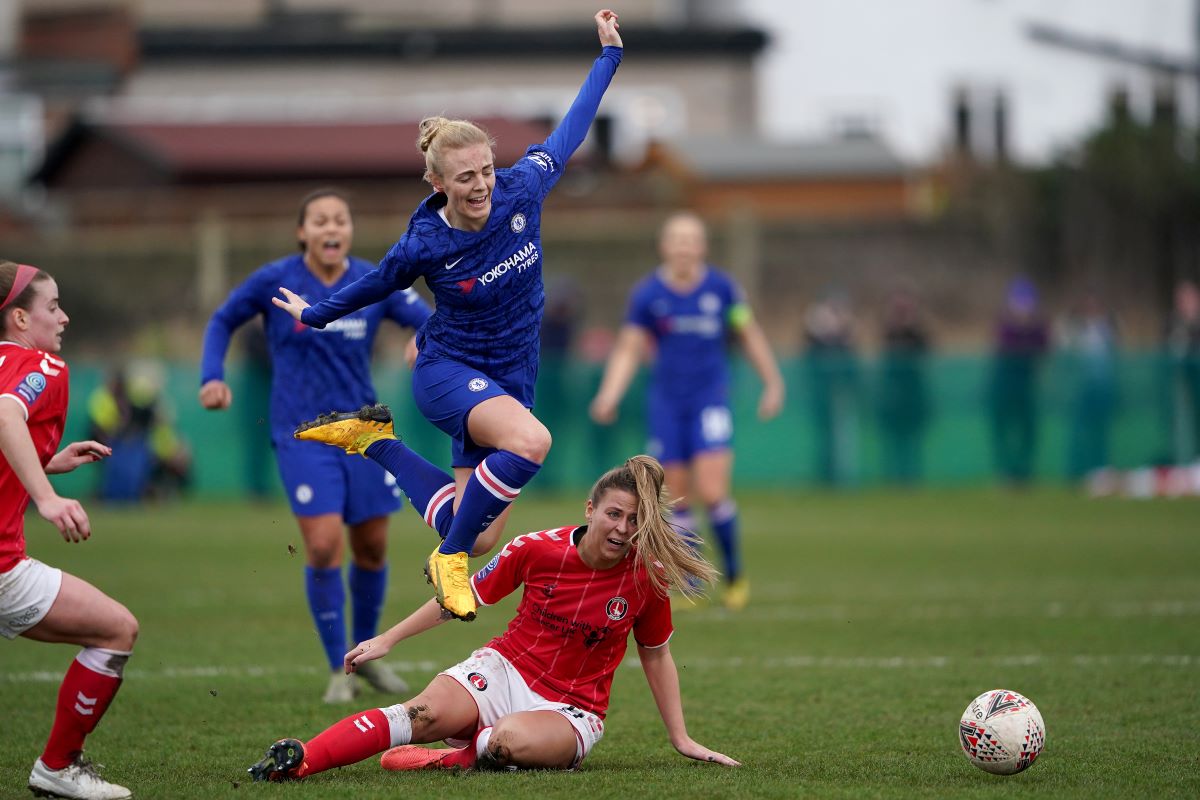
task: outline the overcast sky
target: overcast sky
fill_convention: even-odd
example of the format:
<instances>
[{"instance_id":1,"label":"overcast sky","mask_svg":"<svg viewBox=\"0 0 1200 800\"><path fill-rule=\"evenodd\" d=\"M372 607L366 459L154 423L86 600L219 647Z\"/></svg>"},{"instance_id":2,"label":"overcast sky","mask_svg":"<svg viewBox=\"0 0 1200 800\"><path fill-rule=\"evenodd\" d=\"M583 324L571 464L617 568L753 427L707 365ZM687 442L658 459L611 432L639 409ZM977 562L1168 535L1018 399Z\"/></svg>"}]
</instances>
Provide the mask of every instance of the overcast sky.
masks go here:
<instances>
[{"instance_id":1,"label":"overcast sky","mask_svg":"<svg viewBox=\"0 0 1200 800\"><path fill-rule=\"evenodd\" d=\"M1026 23L1037 21L1181 58L1194 57L1194 0L740 0L747 16L771 32L773 42L764 59L760 99L763 128L770 137L791 138L828 135L838 118L861 117L873 121L886 138L905 158L922 161L936 156L946 144L950 129L951 98L956 86L968 85L984 109L998 90L1009 98L1011 151L1021 160L1039 162L1101 121L1108 87L1121 82L1130 87L1135 105L1149 107L1152 83L1145 71L1037 43L1025 34ZM1191 81L1177 90L1185 115L1194 118L1197 90Z\"/></svg>"}]
</instances>

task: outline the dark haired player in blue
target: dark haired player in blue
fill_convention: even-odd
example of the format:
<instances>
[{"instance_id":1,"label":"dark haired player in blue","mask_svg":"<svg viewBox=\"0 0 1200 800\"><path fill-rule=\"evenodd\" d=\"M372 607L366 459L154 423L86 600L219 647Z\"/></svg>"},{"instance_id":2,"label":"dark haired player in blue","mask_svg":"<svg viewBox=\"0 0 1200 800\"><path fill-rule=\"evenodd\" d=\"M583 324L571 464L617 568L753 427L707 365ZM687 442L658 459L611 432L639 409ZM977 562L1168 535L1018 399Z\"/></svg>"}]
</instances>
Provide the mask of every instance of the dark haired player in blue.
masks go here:
<instances>
[{"instance_id":1,"label":"dark haired player in blue","mask_svg":"<svg viewBox=\"0 0 1200 800\"><path fill-rule=\"evenodd\" d=\"M348 572L355 642L374 635L385 596L387 576L386 549L388 515L402 507L393 478L375 464L351 457L314 443L294 440L291 432L298 423L332 407L376 402L370 375L370 355L380 323L386 318L415 329L430 316L430 309L413 291L402 292L361 310L320 331L299 324L270 302L279 284L287 283L315 302L375 270L374 264L349 256L353 230L351 212L345 196L327 187L310 193L301 203L297 231L301 252L267 264L249 276L214 314L205 332L200 397L204 408L228 409L233 396L224 379L223 363L233 331L256 315L262 315L273 371L271 390L271 433L279 470L305 544L307 599L332 672L325 702L351 702L355 688L340 668L347 641L342 572L344 528L348 528L352 559ZM387 666L363 678L382 691L403 692L408 688Z\"/></svg>"},{"instance_id":2,"label":"dark haired player in blue","mask_svg":"<svg viewBox=\"0 0 1200 800\"><path fill-rule=\"evenodd\" d=\"M413 213L407 231L384 258L379 269L314 307L284 287L275 302L305 324L320 328L357 308L379 300L423 277L435 296L437 310L418 335L419 354L413 373L413 395L424 416L453 438L454 478L390 437L390 414L381 408L324 417L296 432L298 437L327 442L375 459L394 475L416 508L445 539L427 561L426 572L445 611L463 620L474 619L476 602L468 582L467 554L487 552L498 538L508 506L539 470L552 444L549 430L531 413L539 353L539 331L544 305L540 235L542 203L585 136L624 52L615 13L606 9L594 15L602 50L563 121L545 142L532 145L514 167L496 170L490 137L471 122L436 117L422 121L418 146L426 154L426 178L435 190ZM375 443L385 425L389 435Z\"/></svg>"},{"instance_id":3,"label":"dark haired player in blue","mask_svg":"<svg viewBox=\"0 0 1200 800\"><path fill-rule=\"evenodd\" d=\"M730 408L727 339L735 333L764 385L757 413L763 421L778 415L784 401L784 383L765 337L753 317L740 289L729 276L706 263L707 241L705 226L697 215L678 212L665 222L658 241L663 264L633 289L626 319L590 410L594 421L608 425L616 419L618 406L637 370L641 357L656 347L657 355L647 402L651 452L663 463L666 483L677 500L674 523L685 531L696 530L687 503L695 497L705 506L725 563L725 605L736 610L748 603L749 585L741 571L739 555L737 509L731 497L732 453L732 416Z\"/></svg>"}]
</instances>

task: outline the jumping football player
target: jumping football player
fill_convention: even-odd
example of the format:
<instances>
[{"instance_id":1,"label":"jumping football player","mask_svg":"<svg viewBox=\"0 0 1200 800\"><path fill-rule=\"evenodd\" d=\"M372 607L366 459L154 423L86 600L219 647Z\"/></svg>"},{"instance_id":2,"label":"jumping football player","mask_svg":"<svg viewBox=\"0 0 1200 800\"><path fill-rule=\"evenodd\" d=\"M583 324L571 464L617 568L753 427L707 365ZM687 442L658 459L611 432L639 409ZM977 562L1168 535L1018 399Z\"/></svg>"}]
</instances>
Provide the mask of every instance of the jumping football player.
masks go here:
<instances>
[{"instance_id":1,"label":"jumping football player","mask_svg":"<svg viewBox=\"0 0 1200 800\"><path fill-rule=\"evenodd\" d=\"M563 121L545 142L532 145L514 167L496 170L491 138L472 122L434 117L421 122L419 146L426 159L426 178L435 190L412 215L407 231L385 257L378 269L314 307L283 286L274 302L307 325L322 327L349 312L409 286L422 275L436 298L436 311L418 335L419 354L412 379L414 398L423 415L453 439L453 478L397 441L381 440L362 454L379 462L395 476L415 507L445 539L427 560L426 573L443 608L460 619L473 619L476 605L468 583L468 554L488 551L500 535L507 508L540 468L551 446L551 432L531 413L538 362L540 325L544 304L540 234L542 202L561 176L568 161L583 140L623 54L616 13L605 9L594 15L602 50ZM298 437L346 446L362 421L349 412L298 432Z\"/></svg>"}]
</instances>

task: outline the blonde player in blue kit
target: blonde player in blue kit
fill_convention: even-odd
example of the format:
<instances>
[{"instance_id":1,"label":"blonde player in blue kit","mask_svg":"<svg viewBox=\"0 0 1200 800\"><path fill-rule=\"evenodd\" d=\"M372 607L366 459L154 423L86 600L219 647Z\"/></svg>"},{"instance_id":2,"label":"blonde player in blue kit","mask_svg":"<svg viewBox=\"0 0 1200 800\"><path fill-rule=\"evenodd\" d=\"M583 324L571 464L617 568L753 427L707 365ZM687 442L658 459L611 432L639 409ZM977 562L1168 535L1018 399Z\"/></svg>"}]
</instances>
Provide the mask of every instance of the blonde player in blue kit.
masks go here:
<instances>
[{"instance_id":1,"label":"blonde player in blue kit","mask_svg":"<svg viewBox=\"0 0 1200 800\"><path fill-rule=\"evenodd\" d=\"M419 145L426 158L428 180L435 190L413 213L407 230L374 272L313 307L283 285L275 303L305 324L320 328L423 277L435 296L436 311L418 335L419 354L413 373L413 397L424 415L453 439L452 477L396 440L386 439L358 449L358 436L391 427L390 415L383 409L335 414L302 426L296 437L325 442L376 460L394 475L415 508L445 539L426 561L426 573L444 610L463 620L474 619L476 603L468 582L467 554L487 552L499 536L508 506L539 470L552 444L549 430L532 414L544 301L540 232L542 204L585 136L624 52L615 13L604 8L594 17L602 49L572 105L555 131L510 168L496 169L489 135L469 121L432 118L421 122Z\"/></svg>"},{"instance_id":2,"label":"blonde player in blue kit","mask_svg":"<svg viewBox=\"0 0 1200 800\"><path fill-rule=\"evenodd\" d=\"M651 453L662 462L670 490L676 498L674 524L688 532L696 529L688 504L694 499L704 504L725 564L725 604L736 611L748 602L749 584L741 570L737 509L731 495L733 425L729 394L728 339L736 335L764 385L757 412L762 421L778 415L784 400L784 384L775 359L738 286L729 276L707 263L707 238L704 223L693 213L677 213L663 224L659 243L662 265L633 289L627 315L591 409L591 417L600 424L611 424L642 357L653 349L657 351L647 403Z\"/></svg>"},{"instance_id":3,"label":"blonde player in blue kit","mask_svg":"<svg viewBox=\"0 0 1200 800\"><path fill-rule=\"evenodd\" d=\"M332 674L324 698L329 703L352 702L356 686L339 668L347 640L342 562L347 537L352 556L346 579L353 613L351 634L356 642L374 634L387 590L387 517L402 507L393 478L375 464L347 456L317 444L293 439L295 425L333 407L376 402L370 374L370 358L377 331L385 318L407 328L419 328L432 312L414 292L400 293L358 311L320 332L300 324L270 302L279 284L285 281L316 302L375 269L373 264L349 255L354 227L346 196L328 187L311 192L301 203L297 228L300 251L261 267L236 288L209 321L204 340L200 397L203 407L215 410L229 408L233 394L224 380L223 362L233 331L255 316L262 316L272 365L270 432L283 484L303 538L306 558L305 581L309 606ZM385 666L361 676L379 690L405 692L405 684Z\"/></svg>"}]
</instances>

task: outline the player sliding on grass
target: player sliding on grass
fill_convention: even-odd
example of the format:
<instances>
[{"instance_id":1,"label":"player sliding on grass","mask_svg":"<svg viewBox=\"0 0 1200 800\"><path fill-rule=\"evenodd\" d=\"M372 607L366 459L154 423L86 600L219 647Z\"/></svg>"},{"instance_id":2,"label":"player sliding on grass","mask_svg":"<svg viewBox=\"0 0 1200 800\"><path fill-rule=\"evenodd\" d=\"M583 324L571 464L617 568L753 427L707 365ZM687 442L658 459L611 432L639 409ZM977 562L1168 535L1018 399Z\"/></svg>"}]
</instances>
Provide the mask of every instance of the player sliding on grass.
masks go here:
<instances>
[{"instance_id":1,"label":"player sliding on grass","mask_svg":"<svg viewBox=\"0 0 1200 800\"><path fill-rule=\"evenodd\" d=\"M78 501L58 496L47 477L111 455L111 449L95 441L73 442L58 452L67 412L69 384L67 364L53 354L60 352L62 333L70 320L59 304L58 286L51 276L35 267L0 260L0 423L0 598L0 635L11 640L19 635L36 641L82 645L60 685L54 722L44 750L34 764L28 785L35 795L90 800L118 800L132 796L127 788L103 780L83 755L84 738L94 730L121 685L123 671L138 635L138 622L125 607L85 581L25 555L24 513L32 498L39 514L56 526L66 542L78 542L90 537L90 520Z\"/></svg>"},{"instance_id":2,"label":"player sliding on grass","mask_svg":"<svg viewBox=\"0 0 1200 800\"><path fill-rule=\"evenodd\" d=\"M435 190L412 215L407 231L382 260L379 269L312 307L296 294L283 286L274 302L305 324L319 327L424 278L436 300L436 311L418 335L419 354L412 377L413 396L423 415L453 439L453 476L433 467L399 442L381 442L367 454L395 475L409 475L408 497L444 539L427 560L426 571L444 608L458 618L472 620L476 606L468 584L467 554L487 552L499 537L508 506L539 470L551 446L550 432L532 413L544 300L540 241L541 205L586 134L623 53L615 12L601 9L594 17L603 49L566 116L545 142L532 145L514 167L496 170L490 136L469 121L431 118L421 122L419 148L426 154L426 178Z\"/></svg>"},{"instance_id":3,"label":"player sliding on grass","mask_svg":"<svg viewBox=\"0 0 1200 800\"><path fill-rule=\"evenodd\" d=\"M464 661L436 676L422 692L406 703L363 711L342 720L306 742L285 738L270 746L264 759L248 770L256 780L291 780L353 763L383 751L383 768L400 770L486 767L574 769L602 737L612 678L625 653L630 632L634 636L643 670L674 748L688 758L736 767L740 762L691 740L686 730L676 669L667 643L673 632L668 588L691 593L699 582L712 582L716 572L668 524L662 466L649 456L637 456L604 474L595 484L585 505L586 525L564 527L517 536L470 580L481 605L492 605L524 584L522 599L507 629ZM432 599L390 630L353 648L344 658L348 673L386 654L397 643L440 624L446 617ZM412 746L440 740L457 745L453 750Z\"/></svg>"},{"instance_id":4,"label":"player sliding on grass","mask_svg":"<svg viewBox=\"0 0 1200 800\"><path fill-rule=\"evenodd\" d=\"M385 319L415 330L432 312L413 290L396 293L347 315L340 325L320 332L300 325L271 303L280 282L287 282L312 300L324 298L375 269L372 263L350 256L354 225L347 197L333 188L310 191L301 201L296 230L299 252L267 264L250 275L214 313L205 331L199 400L206 409L225 410L233 403L232 391L224 379L224 360L233 332L257 315L262 317L272 365L270 429L279 472L303 539L305 555L305 587L309 608L331 672L323 698L326 703L351 703L357 690L356 677L343 674L340 661L347 643L374 636L386 594L388 517L402 506L389 475L375 464L341 454L311 442L296 441L291 434L297 424L334 406L354 407L377 401L370 373L370 361L375 339ZM357 676L382 692L405 693L409 687L383 662ZM348 639L345 610L348 584L354 637ZM344 585L342 563L348 538L352 557Z\"/></svg>"}]
</instances>

